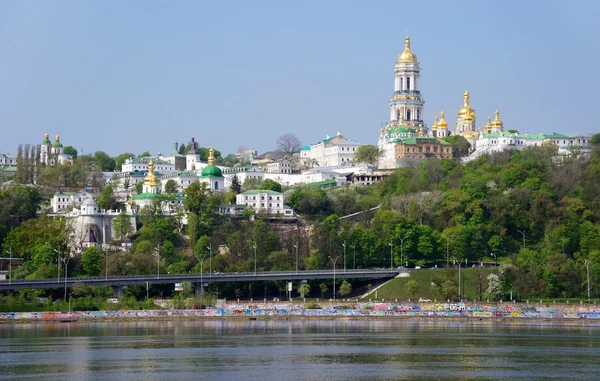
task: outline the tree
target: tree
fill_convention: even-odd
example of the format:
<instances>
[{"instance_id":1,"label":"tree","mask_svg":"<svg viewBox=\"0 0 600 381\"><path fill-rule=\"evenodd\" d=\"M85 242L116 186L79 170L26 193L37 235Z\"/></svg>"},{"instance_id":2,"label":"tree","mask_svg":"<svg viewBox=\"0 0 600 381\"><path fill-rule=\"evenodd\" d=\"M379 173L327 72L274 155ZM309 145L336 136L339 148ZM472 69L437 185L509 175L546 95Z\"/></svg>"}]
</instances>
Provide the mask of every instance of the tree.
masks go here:
<instances>
[{"instance_id":1,"label":"tree","mask_svg":"<svg viewBox=\"0 0 600 381\"><path fill-rule=\"evenodd\" d=\"M116 165L116 169L121 170L122 166L126 161L128 159L136 157L134 153L127 152L119 155L115 158Z\"/></svg>"},{"instance_id":2,"label":"tree","mask_svg":"<svg viewBox=\"0 0 600 381\"><path fill-rule=\"evenodd\" d=\"M311 290L311 288L309 284L308 283L304 283L299 287L298 292L303 296L301 297L305 297L309 295Z\"/></svg>"},{"instance_id":3,"label":"tree","mask_svg":"<svg viewBox=\"0 0 600 381\"><path fill-rule=\"evenodd\" d=\"M100 167L102 171L106 171L111 172L115 170L116 165L116 161L103 151L96 151L94 154L94 160L96 164Z\"/></svg>"},{"instance_id":4,"label":"tree","mask_svg":"<svg viewBox=\"0 0 600 381\"><path fill-rule=\"evenodd\" d=\"M498 275L491 273L493 274L489 274L487 278L488 282L488 287L486 291L486 294L493 300L499 300L503 293L502 292L502 287L499 276Z\"/></svg>"},{"instance_id":5,"label":"tree","mask_svg":"<svg viewBox=\"0 0 600 381\"><path fill-rule=\"evenodd\" d=\"M344 296L350 294L352 290L352 285L345 280L344 280L341 285L339 289L339 292L341 296Z\"/></svg>"},{"instance_id":6,"label":"tree","mask_svg":"<svg viewBox=\"0 0 600 381\"><path fill-rule=\"evenodd\" d=\"M210 190L204 182L195 182L186 188L184 192L186 196L184 207L188 210L195 213L200 216L204 211L206 203L210 194Z\"/></svg>"},{"instance_id":7,"label":"tree","mask_svg":"<svg viewBox=\"0 0 600 381\"><path fill-rule=\"evenodd\" d=\"M354 162L359 163L364 163L376 165L379 160L383 155L383 151L379 149L379 147L371 145L365 145L358 147L354 155Z\"/></svg>"},{"instance_id":8,"label":"tree","mask_svg":"<svg viewBox=\"0 0 600 381\"><path fill-rule=\"evenodd\" d=\"M409 294L410 294L413 299L415 295L419 290L419 284L417 281L413 280L409 280L406 284L405 287L405 291Z\"/></svg>"},{"instance_id":9,"label":"tree","mask_svg":"<svg viewBox=\"0 0 600 381\"><path fill-rule=\"evenodd\" d=\"M238 194L242 192L242 186L236 174L235 173L232 179L231 190Z\"/></svg>"},{"instance_id":10,"label":"tree","mask_svg":"<svg viewBox=\"0 0 600 381\"><path fill-rule=\"evenodd\" d=\"M271 179L265 179L260 185L259 189L276 191L277 192L282 192L282 188L281 184Z\"/></svg>"},{"instance_id":11,"label":"tree","mask_svg":"<svg viewBox=\"0 0 600 381\"><path fill-rule=\"evenodd\" d=\"M145 151L139 155L140 158L147 157L151 157L152 155L149 151Z\"/></svg>"},{"instance_id":12,"label":"tree","mask_svg":"<svg viewBox=\"0 0 600 381\"><path fill-rule=\"evenodd\" d=\"M112 185L109 184L103 188L97 200L98 206L103 209L108 210L114 210L118 208L119 204L116 199L113 189Z\"/></svg>"},{"instance_id":13,"label":"tree","mask_svg":"<svg viewBox=\"0 0 600 381\"><path fill-rule=\"evenodd\" d=\"M288 156L291 156L301 148L301 143L297 136L293 133L290 133L279 136L276 142L277 144L277 150L283 153Z\"/></svg>"},{"instance_id":14,"label":"tree","mask_svg":"<svg viewBox=\"0 0 600 381\"><path fill-rule=\"evenodd\" d=\"M93 276L98 276L101 271L101 250L97 247L88 247L82 254L82 263L84 271L86 275Z\"/></svg>"},{"instance_id":15,"label":"tree","mask_svg":"<svg viewBox=\"0 0 600 381\"><path fill-rule=\"evenodd\" d=\"M136 194L141 194L143 191L143 182L140 181L134 185L134 187Z\"/></svg>"},{"instance_id":16,"label":"tree","mask_svg":"<svg viewBox=\"0 0 600 381\"><path fill-rule=\"evenodd\" d=\"M176 194L178 190L178 185L176 181L172 179L170 179L166 182L165 187L165 193L170 194Z\"/></svg>"},{"instance_id":17,"label":"tree","mask_svg":"<svg viewBox=\"0 0 600 381\"><path fill-rule=\"evenodd\" d=\"M118 216L114 218L113 223L113 228L115 232L115 236L118 237L121 241L127 236L131 235L133 232L133 225L132 227L130 216L124 212L121 212Z\"/></svg>"},{"instance_id":18,"label":"tree","mask_svg":"<svg viewBox=\"0 0 600 381\"><path fill-rule=\"evenodd\" d=\"M78 152L74 147L70 146L65 146L63 151L64 153L65 154L71 156L74 161L77 158Z\"/></svg>"},{"instance_id":19,"label":"tree","mask_svg":"<svg viewBox=\"0 0 600 381\"><path fill-rule=\"evenodd\" d=\"M325 297L324 296L324 292L325 294L328 290L328 286L324 283L322 283L319 285L321 293L321 298Z\"/></svg>"},{"instance_id":20,"label":"tree","mask_svg":"<svg viewBox=\"0 0 600 381\"><path fill-rule=\"evenodd\" d=\"M242 186L242 191L246 191L256 189L260 189L262 182L259 178L252 178L248 177L250 178L246 178Z\"/></svg>"},{"instance_id":21,"label":"tree","mask_svg":"<svg viewBox=\"0 0 600 381\"><path fill-rule=\"evenodd\" d=\"M459 135L453 135L443 139L452 145L453 155L454 158L460 159L466 156L470 153L471 145L463 136Z\"/></svg>"}]
</instances>

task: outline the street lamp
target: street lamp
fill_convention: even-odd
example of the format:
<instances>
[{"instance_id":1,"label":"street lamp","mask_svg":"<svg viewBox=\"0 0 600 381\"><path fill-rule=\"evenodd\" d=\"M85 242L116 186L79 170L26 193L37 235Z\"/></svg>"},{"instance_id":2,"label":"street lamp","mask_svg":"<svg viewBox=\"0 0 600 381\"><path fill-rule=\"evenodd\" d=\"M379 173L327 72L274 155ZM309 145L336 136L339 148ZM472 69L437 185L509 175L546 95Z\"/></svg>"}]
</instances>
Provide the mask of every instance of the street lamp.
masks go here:
<instances>
[{"instance_id":1,"label":"street lamp","mask_svg":"<svg viewBox=\"0 0 600 381\"><path fill-rule=\"evenodd\" d=\"M60 245L58 246L58 250L53 248L48 241L45 243L53 249L57 254L57 283L60 282Z\"/></svg>"},{"instance_id":2,"label":"street lamp","mask_svg":"<svg viewBox=\"0 0 600 381\"><path fill-rule=\"evenodd\" d=\"M495 263L495 267L497 267L497 256L496 254L492 252L492 253L489 254L494 257Z\"/></svg>"},{"instance_id":3,"label":"street lamp","mask_svg":"<svg viewBox=\"0 0 600 381\"><path fill-rule=\"evenodd\" d=\"M336 263L338 259L337 255L335 258L335 260L330 256L327 257L331 260L331 261L333 265L333 299L335 302L335 289L336 271Z\"/></svg>"},{"instance_id":4,"label":"street lamp","mask_svg":"<svg viewBox=\"0 0 600 381\"><path fill-rule=\"evenodd\" d=\"M12 269L12 245L6 252L9 256L9 284L11 284L12 280L11 267Z\"/></svg>"},{"instance_id":5,"label":"street lamp","mask_svg":"<svg viewBox=\"0 0 600 381\"><path fill-rule=\"evenodd\" d=\"M343 264L344 262L344 274L346 271L346 242L345 240L342 244L342 245L344 249Z\"/></svg>"},{"instance_id":6,"label":"street lamp","mask_svg":"<svg viewBox=\"0 0 600 381\"><path fill-rule=\"evenodd\" d=\"M212 247L210 243L208 247L207 245L207 249L209 250L209 272L210 272L209 276L212 277Z\"/></svg>"},{"instance_id":7,"label":"street lamp","mask_svg":"<svg viewBox=\"0 0 600 381\"><path fill-rule=\"evenodd\" d=\"M590 260L588 259L584 259L583 261L585 268L586 266L587 278L587 291L588 303L592 302L591 301L590 294Z\"/></svg>"},{"instance_id":8,"label":"street lamp","mask_svg":"<svg viewBox=\"0 0 600 381\"><path fill-rule=\"evenodd\" d=\"M296 251L296 273L298 273L298 269L299 255L299 244L297 241L293 246L295 247Z\"/></svg>"},{"instance_id":9,"label":"street lamp","mask_svg":"<svg viewBox=\"0 0 600 381\"><path fill-rule=\"evenodd\" d=\"M64 292L64 300L66 303L67 289L68 267L68 263L70 259L70 255L66 257L68 258L61 258L62 262L64 263L65 269L65 273Z\"/></svg>"},{"instance_id":10,"label":"street lamp","mask_svg":"<svg viewBox=\"0 0 600 381\"><path fill-rule=\"evenodd\" d=\"M443 235L443 236L446 240L447 246L446 244L447 252L447 264L446 268L449 268L449 238L452 238L453 236L454 235L447 236Z\"/></svg>"},{"instance_id":11,"label":"street lamp","mask_svg":"<svg viewBox=\"0 0 600 381\"><path fill-rule=\"evenodd\" d=\"M156 247L157 265L157 278L161 277L160 276L160 252L159 247L160 249L160 242Z\"/></svg>"},{"instance_id":12,"label":"street lamp","mask_svg":"<svg viewBox=\"0 0 600 381\"><path fill-rule=\"evenodd\" d=\"M356 255L356 245L354 245L352 246L353 250L353 269L356 269L355 263Z\"/></svg>"},{"instance_id":13,"label":"street lamp","mask_svg":"<svg viewBox=\"0 0 600 381\"><path fill-rule=\"evenodd\" d=\"M108 251L106 251L104 252L105 258L105 280L107 280L108 272Z\"/></svg>"},{"instance_id":14,"label":"street lamp","mask_svg":"<svg viewBox=\"0 0 600 381\"><path fill-rule=\"evenodd\" d=\"M403 243L404 239L408 238L406 236L401 239L401 252L400 265L402 265L403 253ZM407 266L408 268L408 265Z\"/></svg>"},{"instance_id":15,"label":"street lamp","mask_svg":"<svg viewBox=\"0 0 600 381\"><path fill-rule=\"evenodd\" d=\"M458 291L459 301L462 301L461 290L461 264L462 260L457 260L454 256L454 263L456 264L458 263L459 271L459 275L458 284L459 282ZM465 265L467 265L467 260L465 257Z\"/></svg>"},{"instance_id":16,"label":"street lamp","mask_svg":"<svg viewBox=\"0 0 600 381\"><path fill-rule=\"evenodd\" d=\"M252 247L253 247L255 256L254 272L254 276L256 276L257 272L257 247L255 243L254 243Z\"/></svg>"},{"instance_id":17,"label":"street lamp","mask_svg":"<svg viewBox=\"0 0 600 381\"><path fill-rule=\"evenodd\" d=\"M391 240L389 244L390 248L390 271L392 271L393 267L393 243Z\"/></svg>"},{"instance_id":18,"label":"street lamp","mask_svg":"<svg viewBox=\"0 0 600 381\"><path fill-rule=\"evenodd\" d=\"M203 286L203 261L204 257L202 257L202 260L197 254L196 257L199 260L201 268L201 275L200 273L201 281L201 286L200 284L201 290L201 300L203 300L203 294L202 290Z\"/></svg>"},{"instance_id":19,"label":"street lamp","mask_svg":"<svg viewBox=\"0 0 600 381\"><path fill-rule=\"evenodd\" d=\"M525 248L526 233L527 232L523 231L517 229L517 231L523 235L523 248Z\"/></svg>"}]
</instances>

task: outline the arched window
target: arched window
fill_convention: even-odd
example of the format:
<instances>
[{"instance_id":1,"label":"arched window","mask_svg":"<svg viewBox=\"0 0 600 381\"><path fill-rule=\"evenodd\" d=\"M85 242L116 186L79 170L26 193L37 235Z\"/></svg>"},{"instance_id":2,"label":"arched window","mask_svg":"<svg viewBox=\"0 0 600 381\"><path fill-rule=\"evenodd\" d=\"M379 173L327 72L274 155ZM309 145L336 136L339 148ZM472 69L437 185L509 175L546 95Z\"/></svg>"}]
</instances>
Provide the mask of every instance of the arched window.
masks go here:
<instances>
[{"instance_id":1,"label":"arched window","mask_svg":"<svg viewBox=\"0 0 600 381\"><path fill-rule=\"evenodd\" d=\"M406 118L408 122L409 121L411 120L411 110L407 110L406 114L407 114Z\"/></svg>"},{"instance_id":2,"label":"arched window","mask_svg":"<svg viewBox=\"0 0 600 381\"><path fill-rule=\"evenodd\" d=\"M219 182L215 181L214 189L217 190L218 188L218 183Z\"/></svg>"},{"instance_id":3,"label":"arched window","mask_svg":"<svg viewBox=\"0 0 600 381\"><path fill-rule=\"evenodd\" d=\"M417 115L416 120L421 120L420 115L420 111L421 110L417 109Z\"/></svg>"},{"instance_id":4,"label":"arched window","mask_svg":"<svg viewBox=\"0 0 600 381\"><path fill-rule=\"evenodd\" d=\"M396 111L397 116L396 114L396 119L399 120L400 120L401 111L402 110L398 109Z\"/></svg>"},{"instance_id":5,"label":"arched window","mask_svg":"<svg viewBox=\"0 0 600 381\"><path fill-rule=\"evenodd\" d=\"M399 88L400 91L404 90L403 89L403 77L400 77Z\"/></svg>"},{"instance_id":6,"label":"arched window","mask_svg":"<svg viewBox=\"0 0 600 381\"><path fill-rule=\"evenodd\" d=\"M410 77L407 77L406 80L406 90L410 91Z\"/></svg>"}]
</instances>

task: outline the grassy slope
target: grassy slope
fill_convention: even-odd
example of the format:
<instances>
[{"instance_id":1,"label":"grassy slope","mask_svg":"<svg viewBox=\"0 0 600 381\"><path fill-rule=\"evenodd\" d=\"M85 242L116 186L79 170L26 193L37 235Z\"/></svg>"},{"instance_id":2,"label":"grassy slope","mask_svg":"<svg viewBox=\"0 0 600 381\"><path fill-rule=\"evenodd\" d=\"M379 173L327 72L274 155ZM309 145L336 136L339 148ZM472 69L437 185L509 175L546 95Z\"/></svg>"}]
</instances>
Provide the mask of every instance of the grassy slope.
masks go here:
<instances>
[{"instance_id":1,"label":"grassy slope","mask_svg":"<svg viewBox=\"0 0 600 381\"><path fill-rule=\"evenodd\" d=\"M433 280L439 279L441 284L445 279L451 279L458 286L458 269L442 270L424 269L422 270L414 270L410 272L410 277L394 279L379 289L378 294L379 299L387 299L391 300L396 299L402 300L424 298L442 300L442 294L436 293L430 286ZM496 270L492 268L478 269L469 268L461 270L461 282L464 289L462 294L470 300L477 298L477 271L483 271L483 280L484 294L487 287L487 276ZM405 291L405 285L410 280L416 280L419 284L419 290L413 297ZM374 299L374 293L370 296Z\"/></svg>"}]
</instances>

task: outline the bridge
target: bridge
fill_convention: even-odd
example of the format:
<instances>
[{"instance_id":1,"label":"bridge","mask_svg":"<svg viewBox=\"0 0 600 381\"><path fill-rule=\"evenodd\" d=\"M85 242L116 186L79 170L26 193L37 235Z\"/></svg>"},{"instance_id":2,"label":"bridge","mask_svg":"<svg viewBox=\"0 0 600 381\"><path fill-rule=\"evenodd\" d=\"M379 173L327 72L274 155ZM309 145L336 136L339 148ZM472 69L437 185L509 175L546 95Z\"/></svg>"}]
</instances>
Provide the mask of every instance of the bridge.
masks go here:
<instances>
[{"instance_id":1,"label":"bridge","mask_svg":"<svg viewBox=\"0 0 600 381\"><path fill-rule=\"evenodd\" d=\"M7 280L0 282L0 290L36 289L49 288L62 288L71 287L77 283L87 286L112 286L116 294L120 294L120 289L128 285L151 284L173 284L188 281L194 284L198 290L208 283L221 282L246 282L275 280L298 281L313 279L322 279L379 278L394 278L401 272L397 269L337 269L335 270L272 271L264 272L207 273L185 274L173 274L122 276L100 277L60 278L21 280Z\"/></svg>"}]
</instances>

